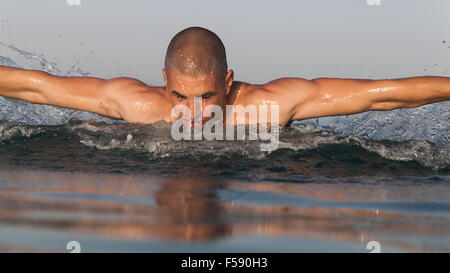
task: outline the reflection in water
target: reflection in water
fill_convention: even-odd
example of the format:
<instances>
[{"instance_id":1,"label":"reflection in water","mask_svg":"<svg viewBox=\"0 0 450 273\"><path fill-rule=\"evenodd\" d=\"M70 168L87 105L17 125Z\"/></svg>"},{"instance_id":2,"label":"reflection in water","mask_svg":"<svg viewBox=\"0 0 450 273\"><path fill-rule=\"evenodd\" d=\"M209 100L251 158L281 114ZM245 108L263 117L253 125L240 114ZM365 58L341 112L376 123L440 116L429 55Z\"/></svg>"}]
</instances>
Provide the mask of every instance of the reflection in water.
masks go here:
<instances>
[{"instance_id":1,"label":"reflection in water","mask_svg":"<svg viewBox=\"0 0 450 273\"><path fill-rule=\"evenodd\" d=\"M202 181L187 179L172 178L164 181L159 189L155 193L155 198L158 210L157 215L160 231L159 235L166 238L194 240L199 239L213 239L231 234L232 228L232 223L227 223L225 217L225 206L217 199L216 191L225 187L224 183L213 181L206 179Z\"/></svg>"},{"instance_id":2,"label":"reflection in water","mask_svg":"<svg viewBox=\"0 0 450 273\"><path fill-rule=\"evenodd\" d=\"M150 242L156 240L186 242L211 242L248 234L263 236L285 236L309 238L364 245L371 240L378 240L384 245L405 251L427 251L448 250L450 229L448 183L431 183L426 185L403 181L383 183L380 178L365 177L362 183L316 183L302 184L265 182L253 183L213 180L206 169L196 168L195 179L191 176L168 175L164 176L89 174L30 171L0 171L0 226L31 227L35 230L56 230L71 234L81 233L96 237L109 238L113 240L142 240ZM0 238L0 244L13 244L14 238ZM429 201L438 199L442 202Z\"/></svg>"}]
</instances>

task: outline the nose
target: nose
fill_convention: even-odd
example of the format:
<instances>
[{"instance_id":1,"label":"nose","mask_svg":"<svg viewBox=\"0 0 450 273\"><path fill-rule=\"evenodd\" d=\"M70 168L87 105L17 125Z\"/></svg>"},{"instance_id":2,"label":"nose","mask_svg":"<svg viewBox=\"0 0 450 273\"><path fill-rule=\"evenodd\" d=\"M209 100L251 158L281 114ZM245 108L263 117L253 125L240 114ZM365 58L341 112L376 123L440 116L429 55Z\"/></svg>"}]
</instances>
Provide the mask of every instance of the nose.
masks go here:
<instances>
[{"instance_id":1,"label":"nose","mask_svg":"<svg viewBox=\"0 0 450 273\"><path fill-rule=\"evenodd\" d=\"M188 106L191 112L191 116L193 120L198 119L202 120L201 119L202 111L202 99L196 98L194 97L189 99L189 104Z\"/></svg>"}]
</instances>

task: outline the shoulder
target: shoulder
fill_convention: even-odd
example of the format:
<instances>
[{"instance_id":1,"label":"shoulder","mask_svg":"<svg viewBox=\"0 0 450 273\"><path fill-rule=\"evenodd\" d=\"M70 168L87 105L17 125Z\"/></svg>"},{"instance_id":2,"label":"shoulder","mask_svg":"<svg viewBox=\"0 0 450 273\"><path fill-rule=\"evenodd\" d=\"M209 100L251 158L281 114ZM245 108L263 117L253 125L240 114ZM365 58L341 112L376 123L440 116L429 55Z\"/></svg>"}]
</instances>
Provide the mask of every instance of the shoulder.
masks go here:
<instances>
[{"instance_id":1,"label":"shoulder","mask_svg":"<svg viewBox=\"0 0 450 273\"><path fill-rule=\"evenodd\" d=\"M252 105L278 105L279 113L279 122L284 125L288 124L292 119L295 113L295 109L300 105L312 100L317 94L317 84L313 81L300 78L281 78L262 84L248 84L243 91L240 97L240 99L236 100L236 104L240 104L245 106Z\"/></svg>"},{"instance_id":2,"label":"shoulder","mask_svg":"<svg viewBox=\"0 0 450 273\"><path fill-rule=\"evenodd\" d=\"M140 88L149 87L149 86L145 84L145 83L137 79L126 77L117 77L119 78L114 78L107 80L104 81L103 88L104 89L108 91L118 91L126 89L135 88L142 87Z\"/></svg>"},{"instance_id":3,"label":"shoulder","mask_svg":"<svg viewBox=\"0 0 450 273\"><path fill-rule=\"evenodd\" d=\"M299 78L280 78L263 84L245 84L243 92L246 101L249 101L265 99L271 99L277 101L281 100L285 102L286 104L286 100L289 101L289 98L308 97L318 91L318 85L316 80L310 80Z\"/></svg>"},{"instance_id":4,"label":"shoulder","mask_svg":"<svg viewBox=\"0 0 450 273\"><path fill-rule=\"evenodd\" d=\"M289 77L284 77L286 78L281 78L273 80L263 84L247 84L245 88L248 94L255 93L273 93L275 94L306 91L310 91L316 89L318 85L316 80L309 80L301 78Z\"/></svg>"},{"instance_id":5,"label":"shoulder","mask_svg":"<svg viewBox=\"0 0 450 273\"><path fill-rule=\"evenodd\" d=\"M165 95L165 89L162 87L154 86L150 86L136 79L130 78L114 78L105 83L104 88L108 94L108 96L117 108L123 119L128 122L137 123L149 123L164 119L170 114L170 103L168 99Z\"/></svg>"},{"instance_id":6,"label":"shoulder","mask_svg":"<svg viewBox=\"0 0 450 273\"><path fill-rule=\"evenodd\" d=\"M316 88L317 84L316 80L309 80L301 78L291 77L287 77L283 78L280 78L269 82L263 85L264 88L272 92L280 93L281 92L302 92L310 91Z\"/></svg>"}]
</instances>

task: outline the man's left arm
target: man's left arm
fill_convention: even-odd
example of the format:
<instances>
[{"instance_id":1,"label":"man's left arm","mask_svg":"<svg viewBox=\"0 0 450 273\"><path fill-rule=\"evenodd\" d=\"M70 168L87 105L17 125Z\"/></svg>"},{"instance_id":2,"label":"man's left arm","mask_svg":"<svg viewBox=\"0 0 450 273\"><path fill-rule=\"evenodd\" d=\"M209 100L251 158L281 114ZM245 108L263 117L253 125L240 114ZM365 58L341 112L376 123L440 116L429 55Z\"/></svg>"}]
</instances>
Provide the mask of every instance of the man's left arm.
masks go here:
<instances>
[{"instance_id":1,"label":"man's left arm","mask_svg":"<svg viewBox=\"0 0 450 273\"><path fill-rule=\"evenodd\" d=\"M380 110L382 111L400 108L410 108L432 103L443 101L450 100L450 78L446 77L428 76L426 77L419 77L383 80L346 79L334 78L320 78L312 80L308 80L297 78L285 78L279 79L267 84L267 88L279 94L280 109L286 106L291 109L288 120L298 120L318 117L331 116L354 114L369 111Z\"/></svg>"}]
</instances>

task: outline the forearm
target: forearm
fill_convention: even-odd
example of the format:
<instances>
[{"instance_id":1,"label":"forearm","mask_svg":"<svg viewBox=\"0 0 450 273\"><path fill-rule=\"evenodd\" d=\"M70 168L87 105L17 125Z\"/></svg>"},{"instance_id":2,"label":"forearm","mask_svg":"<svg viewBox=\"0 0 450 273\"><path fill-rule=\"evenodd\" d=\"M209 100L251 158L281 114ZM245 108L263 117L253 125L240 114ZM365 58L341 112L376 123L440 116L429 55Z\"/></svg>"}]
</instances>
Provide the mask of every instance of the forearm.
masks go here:
<instances>
[{"instance_id":1,"label":"forearm","mask_svg":"<svg viewBox=\"0 0 450 273\"><path fill-rule=\"evenodd\" d=\"M129 88L130 80L107 80L91 77L64 77L54 76L48 73L40 71L18 69L2 66L0 66L0 95L26 101L32 103L45 104L91 112L115 118L122 118L117 105L119 100L115 94L122 90ZM125 99L121 96L120 100ZM131 81L135 84L135 81Z\"/></svg>"},{"instance_id":2,"label":"forearm","mask_svg":"<svg viewBox=\"0 0 450 273\"><path fill-rule=\"evenodd\" d=\"M374 102L371 110L389 110L397 108L404 108L415 107L431 103L450 100L450 78L446 77L427 76L429 77L419 77L390 80L374 81L372 83L373 87L369 88L368 92L372 97Z\"/></svg>"},{"instance_id":3,"label":"forearm","mask_svg":"<svg viewBox=\"0 0 450 273\"><path fill-rule=\"evenodd\" d=\"M38 103L45 103L44 98L40 92L40 88L42 79L48 75L47 73L38 71L18 69L4 66L0 66L0 95L17 99Z\"/></svg>"}]
</instances>

